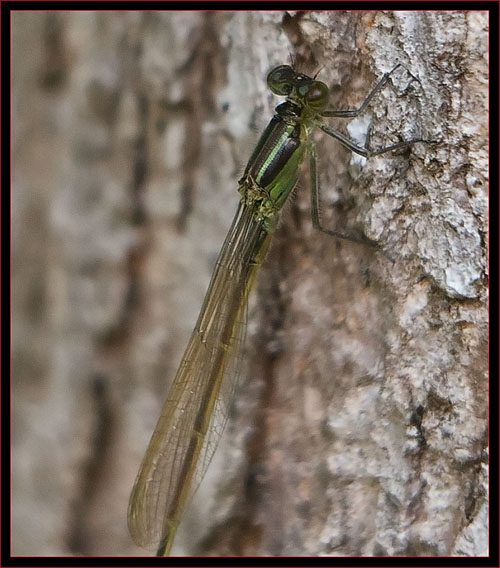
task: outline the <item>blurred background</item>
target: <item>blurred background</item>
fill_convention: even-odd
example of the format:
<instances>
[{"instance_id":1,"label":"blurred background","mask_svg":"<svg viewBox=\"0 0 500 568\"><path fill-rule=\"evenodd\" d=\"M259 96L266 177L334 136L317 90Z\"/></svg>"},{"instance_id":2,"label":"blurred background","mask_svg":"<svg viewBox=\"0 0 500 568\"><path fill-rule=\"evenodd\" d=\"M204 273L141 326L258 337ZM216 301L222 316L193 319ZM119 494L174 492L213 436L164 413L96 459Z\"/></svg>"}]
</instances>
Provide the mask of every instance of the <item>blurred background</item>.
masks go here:
<instances>
[{"instance_id":1,"label":"blurred background","mask_svg":"<svg viewBox=\"0 0 500 568\"><path fill-rule=\"evenodd\" d=\"M330 86L334 108L356 108L384 72L403 64L368 112L374 147L417 136L442 141L362 162L320 132L316 138L320 158L324 224L376 240L380 249L328 237L311 229L307 174L288 206L250 306L245 371L222 443L179 532L173 555L487 555L487 305L487 12L228 12L107 12L21 11L12 14L12 555L149 555L133 544L126 527L127 502L135 476L203 300L213 265L238 202L237 181L278 100L267 91L265 76L273 66L294 60ZM351 137L366 135L367 122L360 120L347 131Z\"/></svg>"}]
</instances>

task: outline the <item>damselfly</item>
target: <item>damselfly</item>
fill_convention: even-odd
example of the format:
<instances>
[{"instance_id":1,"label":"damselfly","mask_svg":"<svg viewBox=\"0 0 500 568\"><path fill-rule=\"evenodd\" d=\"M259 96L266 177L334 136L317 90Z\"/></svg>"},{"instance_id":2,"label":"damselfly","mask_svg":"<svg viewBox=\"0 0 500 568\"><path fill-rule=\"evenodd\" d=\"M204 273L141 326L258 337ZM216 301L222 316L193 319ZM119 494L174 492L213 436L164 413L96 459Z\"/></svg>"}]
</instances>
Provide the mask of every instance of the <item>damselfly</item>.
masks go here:
<instances>
[{"instance_id":1,"label":"damselfly","mask_svg":"<svg viewBox=\"0 0 500 568\"><path fill-rule=\"evenodd\" d=\"M387 82L390 75L399 65L384 75L359 108L352 110L328 110L329 90L326 84L299 72L286 64L271 70L266 82L273 94L286 97L286 101L277 106L274 115L261 137L239 182L240 204L219 255L199 317L167 398L138 474L130 499L128 513L128 526L134 541L141 546L157 546L157 556L169 555L185 507L203 478L220 438L228 416L228 408L238 376L238 362L244 336L247 298L267 252L277 225L279 213L296 184L302 162L309 156L312 187L312 216L314 225L325 232L338 236L344 235L322 228L319 221L318 194L319 190L316 153L311 134L317 127L354 152L366 158L393 150L404 148L422 139L413 139L373 151L356 144L324 123L322 117L352 118L363 112L373 97Z\"/></svg>"}]
</instances>

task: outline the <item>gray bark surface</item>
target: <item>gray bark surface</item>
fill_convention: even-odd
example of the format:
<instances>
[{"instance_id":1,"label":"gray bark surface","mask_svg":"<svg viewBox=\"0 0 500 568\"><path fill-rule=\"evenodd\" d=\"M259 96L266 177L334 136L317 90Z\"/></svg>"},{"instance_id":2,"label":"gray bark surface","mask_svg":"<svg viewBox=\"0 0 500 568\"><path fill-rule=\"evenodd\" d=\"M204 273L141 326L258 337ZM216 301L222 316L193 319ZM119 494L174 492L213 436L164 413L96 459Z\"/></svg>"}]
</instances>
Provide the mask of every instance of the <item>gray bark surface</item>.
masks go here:
<instances>
[{"instance_id":1,"label":"gray bark surface","mask_svg":"<svg viewBox=\"0 0 500 568\"><path fill-rule=\"evenodd\" d=\"M12 459L12 553L19 555L142 555L127 533L126 510L132 483L200 308L214 262L238 202L237 180L278 99L268 92L264 77L273 66L288 62L291 54L331 87L334 108L357 108L382 74L403 63L367 111L373 148L416 137L441 141L362 161L323 133L315 133L320 163L323 225L374 240L376 247L330 237L311 228L307 171L285 211L250 305L244 373L223 440L180 529L173 554L222 555L487 555L487 337L487 131L488 14L484 12L266 12L15 12L12 17ZM367 119L328 122L353 138L367 132Z\"/></svg>"}]
</instances>

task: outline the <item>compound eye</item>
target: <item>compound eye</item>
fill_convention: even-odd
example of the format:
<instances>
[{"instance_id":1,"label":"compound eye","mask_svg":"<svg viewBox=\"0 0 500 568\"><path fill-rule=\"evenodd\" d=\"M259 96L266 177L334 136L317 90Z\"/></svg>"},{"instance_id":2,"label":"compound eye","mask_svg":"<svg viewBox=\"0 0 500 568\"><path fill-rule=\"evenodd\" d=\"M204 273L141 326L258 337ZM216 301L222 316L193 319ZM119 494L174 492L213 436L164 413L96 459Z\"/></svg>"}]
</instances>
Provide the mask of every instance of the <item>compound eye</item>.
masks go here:
<instances>
[{"instance_id":1,"label":"compound eye","mask_svg":"<svg viewBox=\"0 0 500 568\"><path fill-rule=\"evenodd\" d=\"M293 80L295 73L291 67L287 65L280 65L270 72L267 77L267 83L269 88L274 94L282 96L287 96L291 93L293 86Z\"/></svg>"},{"instance_id":2,"label":"compound eye","mask_svg":"<svg viewBox=\"0 0 500 568\"><path fill-rule=\"evenodd\" d=\"M320 112L324 110L328 105L329 101L329 90L326 84L322 82L318 81L313 81L311 85L305 98L306 102L308 106L312 110L316 112Z\"/></svg>"}]
</instances>

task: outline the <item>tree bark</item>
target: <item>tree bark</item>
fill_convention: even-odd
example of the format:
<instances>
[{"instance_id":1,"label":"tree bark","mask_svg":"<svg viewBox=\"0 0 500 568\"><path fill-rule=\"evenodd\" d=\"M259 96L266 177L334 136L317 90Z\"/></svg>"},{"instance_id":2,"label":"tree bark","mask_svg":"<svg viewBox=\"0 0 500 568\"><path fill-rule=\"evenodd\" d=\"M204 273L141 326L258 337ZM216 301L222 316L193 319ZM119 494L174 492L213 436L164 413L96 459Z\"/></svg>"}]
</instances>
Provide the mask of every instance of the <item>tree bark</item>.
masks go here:
<instances>
[{"instance_id":1,"label":"tree bark","mask_svg":"<svg viewBox=\"0 0 500 568\"><path fill-rule=\"evenodd\" d=\"M223 441L180 529L173 554L209 555L486 555L487 551L487 97L488 13L479 11L387 12L268 12L17 12L12 14L12 203L13 553L25 555L141 555L126 531L126 507L135 475L199 310L215 259L238 203L237 182L253 147L279 101L266 89L266 72L293 57L303 70L329 84L334 108L356 108L383 74L402 62L360 120L328 122L353 138L370 131L372 148L415 137L433 141L363 161L320 132L315 134L320 162L323 226L373 240L374 246L333 238L311 228L307 169L283 217L250 307L244 372Z\"/></svg>"}]
</instances>

